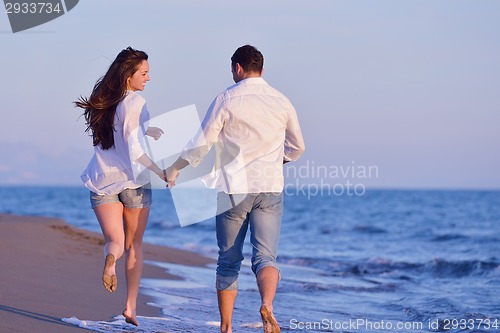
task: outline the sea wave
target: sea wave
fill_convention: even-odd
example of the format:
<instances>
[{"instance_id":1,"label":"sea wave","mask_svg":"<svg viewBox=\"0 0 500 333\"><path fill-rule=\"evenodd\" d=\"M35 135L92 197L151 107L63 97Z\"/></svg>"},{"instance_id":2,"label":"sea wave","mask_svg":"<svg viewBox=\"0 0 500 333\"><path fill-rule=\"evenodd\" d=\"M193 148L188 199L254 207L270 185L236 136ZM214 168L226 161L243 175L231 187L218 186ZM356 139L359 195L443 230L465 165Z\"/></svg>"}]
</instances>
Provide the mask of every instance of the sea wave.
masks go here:
<instances>
[{"instance_id":1,"label":"sea wave","mask_svg":"<svg viewBox=\"0 0 500 333\"><path fill-rule=\"evenodd\" d=\"M461 278L471 276L482 276L497 275L500 268L500 262L494 257L487 260L458 260L456 261L439 258L434 258L426 262L420 263L415 263L400 261L396 261L383 258L370 258L360 261L350 261L345 259L339 260L308 258L302 258L280 257L279 261L285 264L294 265L319 269L323 271L325 275L344 276L374 276L381 275L386 276L390 275L397 276L403 279L405 275L412 276L420 276L423 274L435 278Z\"/></svg>"}]
</instances>

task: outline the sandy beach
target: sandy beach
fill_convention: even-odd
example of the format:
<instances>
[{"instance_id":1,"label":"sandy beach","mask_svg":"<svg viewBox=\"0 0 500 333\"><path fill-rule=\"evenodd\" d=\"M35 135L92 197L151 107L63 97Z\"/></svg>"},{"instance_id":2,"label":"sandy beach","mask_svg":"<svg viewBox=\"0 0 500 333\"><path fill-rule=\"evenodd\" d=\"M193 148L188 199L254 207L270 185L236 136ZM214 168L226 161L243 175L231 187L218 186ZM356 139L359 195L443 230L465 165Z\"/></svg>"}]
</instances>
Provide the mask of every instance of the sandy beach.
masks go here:
<instances>
[{"instance_id":1,"label":"sandy beach","mask_svg":"<svg viewBox=\"0 0 500 333\"><path fill-rule=\"evenodd\" d=\"M102 285L101 278L103 262L102 246L103 242L101 235L72 227L60 219L7 215L0 215L0 327L2 332L39 332L64 333L88 331L63 322L61 318L75 317L91 320L109 320L123 311L125 298L124 260L118 261L118 290L112 294L106 291ZM213 261L190 252L159 246L144 244L144 260L149 260L195 266L202 266ZM137 313L141 316L159 316L161 309L147 305L148 297L139 293ZM144 264L143 278L172 279L180 279L160 268Z\"/></svg>"}]
</instances>

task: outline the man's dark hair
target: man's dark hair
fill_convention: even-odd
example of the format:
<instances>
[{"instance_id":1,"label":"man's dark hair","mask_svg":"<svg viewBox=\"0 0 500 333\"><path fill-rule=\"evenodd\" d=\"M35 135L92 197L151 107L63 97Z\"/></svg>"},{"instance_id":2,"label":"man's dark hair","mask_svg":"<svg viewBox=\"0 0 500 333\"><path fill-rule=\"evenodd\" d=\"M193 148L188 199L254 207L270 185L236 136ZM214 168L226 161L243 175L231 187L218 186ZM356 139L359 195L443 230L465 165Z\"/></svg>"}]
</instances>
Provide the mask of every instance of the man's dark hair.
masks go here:
<instances>
[{"instance_id":1,"label":"man's dark hair","mask_svg":"<svg viewBox=\"0 0 500 333\"><path fill-rule=\"evenodd\" d=\"M231 64L233 68L234 68L238 62L245 72L256 72L261 73L263 68L264 60L262 53L253 46L249 45L245 45L240 47L236 50L231 58Z\"/></svg>"}]
</instances>

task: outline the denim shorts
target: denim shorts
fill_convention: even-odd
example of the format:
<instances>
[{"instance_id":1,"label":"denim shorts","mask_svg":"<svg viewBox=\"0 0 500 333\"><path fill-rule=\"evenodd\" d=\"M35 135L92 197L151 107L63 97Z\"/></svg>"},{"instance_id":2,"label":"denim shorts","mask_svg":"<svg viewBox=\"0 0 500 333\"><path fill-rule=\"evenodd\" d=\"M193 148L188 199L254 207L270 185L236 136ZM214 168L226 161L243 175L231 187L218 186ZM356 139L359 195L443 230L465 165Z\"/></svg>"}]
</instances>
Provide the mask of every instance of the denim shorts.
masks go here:
<instances>
[{"instance_id":1,"label":"denim shorts","mask_svg":"<svg viewBox=\"0 0 500 333\"><path fill-rule=\"evenodd\" d=\"M100 205L117 202L121 202L126 208L147 208L151 206L152 200L152 193L149 183L143 186L135 189L125 189L121 192L117 194L113 195L100 195L90 191L90 200L92 208L94 208Z\"/></svg>"}]
</instances>

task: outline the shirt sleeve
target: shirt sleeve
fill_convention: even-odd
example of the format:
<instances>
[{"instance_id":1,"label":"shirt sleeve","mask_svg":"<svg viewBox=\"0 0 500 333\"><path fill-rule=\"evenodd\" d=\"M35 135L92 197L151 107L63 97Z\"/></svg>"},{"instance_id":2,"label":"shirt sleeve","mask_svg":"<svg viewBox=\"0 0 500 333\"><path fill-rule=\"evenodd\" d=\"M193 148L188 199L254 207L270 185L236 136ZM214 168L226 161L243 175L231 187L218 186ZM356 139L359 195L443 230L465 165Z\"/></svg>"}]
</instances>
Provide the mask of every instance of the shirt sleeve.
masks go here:
<instances>
[{"instance_id":1,"label":"shirt sleeve","mask_svg":"<svg viewBox=\"0 0 500 333\"><path fill-rule=\"evenodd\" d=\"M217 96L208 109L200 128L195 136L187 144L182 150L181 157L191 165L195 167L201 163L211 148L213 144L217 142L219 135L223 128L228 114L224 107L224 100L223 96Z\"/></svg>"},{"instance_id":2,"label":"shirt sleeve","mask_svg":"<svg viewBox=\"0 0 500 333\"><path fill-rule=\"evenodd\" d=\"M124 140L125 139L128 145L130 159L134 164L140 157L146 153L146 140L143 127L144 119L149 115L144 99L140 98L137 96L130 101L126 108L124 116L123 129Z\"/></svg>"},{"instance_id":3,"label":"shirt sleeve","mask_svg":"<svg viewBox=\"0 0 500 333\"><path fill-rule=\"evenodd\" d=\"M297 115L295 108L294 108L290 102L290 115L288 120L285 134L284 153L284 161L295 161L302 155L305 150L305 146Z\"/></svg>"}]
</instances>

